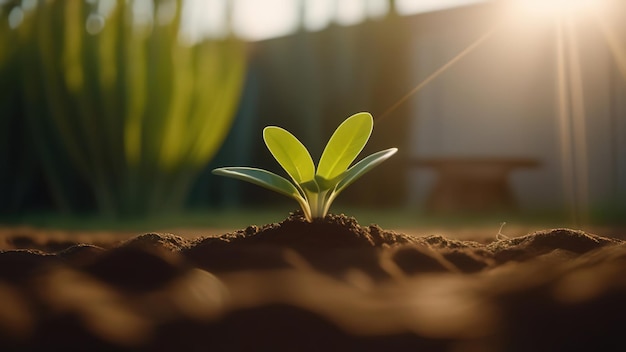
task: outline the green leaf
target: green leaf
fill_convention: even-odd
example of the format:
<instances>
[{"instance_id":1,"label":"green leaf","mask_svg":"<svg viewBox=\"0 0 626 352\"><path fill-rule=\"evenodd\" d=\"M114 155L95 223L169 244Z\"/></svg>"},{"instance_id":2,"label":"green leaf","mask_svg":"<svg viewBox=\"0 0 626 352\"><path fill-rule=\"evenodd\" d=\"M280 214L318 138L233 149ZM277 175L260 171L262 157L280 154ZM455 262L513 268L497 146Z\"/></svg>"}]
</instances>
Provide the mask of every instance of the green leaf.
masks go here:
<instances>
[{"instance_id":1,"label":"green leaf","mask_svg":"<svg viewBox=\"0 0 626 352\"><path fill-rule=\"evenodd\" d=\"M298 190L291 182L284 178L271 172L262 169L246 167L225 167L212 170L212 174L225 176L249 182L295 199L302 198Z\"/></svg>"},{"instance_id":2,"label":"green leaf","mask_svg":"<svg viewBox=\"0 0 626 352\"><path fill-rule=\"evenodd\" d=\"M294 198L301 206L306 218L310 223L315 218L321 218L326 215L332 202L341 191L368 171L390 157L397 152L398 148L392 148L375 153L365 158L348 169L350 165L362 150L370 137L373 125L373 117L368 113L358 113L348 118L339 126L330 139L323 153L316 173L314 165L309 153L302 143L290 133L282 128L272 126L264 128L263 137L269 150L294 181L294 184L282 177L265 170L245 167L233 167L221 168L213 170L214 174L238 178Z\"/></svg>"},{"instance_id":3,"label":"green leaf","mask_svg":"<svg viewBox=\"0 0 626 352\"><path fill-rule=\"evenodd\" d=\"M395 154L399 150L396 148L391 148L385 150L374 153L363 159L349 169L346 173L344 178L339 183L335 191L335 195L362 176L364 174L390 157Z\"/></svg>"},{"instance_id":4,"label":"green leaf","mask_svg":"<svg viewBox=\"0 0 626 352\"><path fill-rule=\"evenodd\" d=\"M320 192L321 191L322 191L336 188L336 186L343 178L344 174L341 174L333 179L329 180L322 177L318 175L315 176L315 182Z\"/></svg>"},{"instance_id":5,"label":"green leaf","mask_svg":"<svg viewBox=\"0 0 626 352\"><path fill-rule=\"evenodd\" d=\"M309 152L303 144L294 136L289 132L279 127L273 126L268 126L263 131L263 137L267 147L277 161L297 184L301 184L313 179L315 174L315 167Z\"/></svg>"},{"instance_id":6,"label":"green leaf","mask_svg":"<svg viewBox=\"0 0 626 352\"><path fill-rule=\"evenodd\" d=\"M324 150L320 159L317 171L317 175L329 180L333 179L345 172L365 146L371 134L373 126L373 117L368 113L362 112L353 115L344 121L334 132Z\"/></svg>"},{"instance_id":7,"label":"green leaf","mask_svg":"<svg viewBox=\"0 0 626 352\"><path fill-rule=\"evenodd\" d=\"M299 185L303 191L308 192L319 193L320 191L320 187L315 179L314 180L308 181Z\"/></svg>"}]
</instances>

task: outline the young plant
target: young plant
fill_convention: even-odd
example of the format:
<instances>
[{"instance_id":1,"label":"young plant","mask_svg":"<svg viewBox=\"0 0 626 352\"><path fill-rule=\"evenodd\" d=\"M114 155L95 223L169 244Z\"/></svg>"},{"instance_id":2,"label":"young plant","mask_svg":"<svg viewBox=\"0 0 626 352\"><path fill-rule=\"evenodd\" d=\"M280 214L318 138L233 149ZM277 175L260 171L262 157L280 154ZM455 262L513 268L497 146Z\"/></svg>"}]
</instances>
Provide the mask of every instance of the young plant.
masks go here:
<instances>
[{"instance_id":1,"label":"young plant","mask_svg":"<svg viewBox=\"0 0 626 352\"><path fill-rule=\"evenodd\" d=\"M276 174L262 169L247 167L226 167L214 169L213 174L231 177L249 182L280 193L296 200L300 205L306 218L310 223L315 218L323 218L327 213L331 204L340 192L364 174L396 153L398 148L390 148L370 155L350 167L369 139L373 126L373 117L368 113L362 112L353 115L346 119L333 133L322 154L316 169L309 152L303 144L289 132L279 127L269 126L263 130L263 137L267 147L277 161L291 178L292 182Z\"/></svg>"}]
</instances>

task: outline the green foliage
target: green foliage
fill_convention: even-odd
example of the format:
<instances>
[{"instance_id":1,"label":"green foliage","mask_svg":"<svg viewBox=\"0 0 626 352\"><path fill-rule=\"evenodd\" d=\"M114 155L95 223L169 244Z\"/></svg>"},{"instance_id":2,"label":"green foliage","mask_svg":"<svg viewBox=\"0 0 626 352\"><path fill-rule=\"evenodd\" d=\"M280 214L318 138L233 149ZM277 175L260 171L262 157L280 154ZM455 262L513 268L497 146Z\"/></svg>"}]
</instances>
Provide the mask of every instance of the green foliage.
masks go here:
<instances>
[{"instance_id":1,"label":"green foliage","mask_svg":"<svg viewBox=\"0 0 626 352\"><path fill-rule=\"evenodd\" d=\"M317 170L307 149L297 138L287 131L279 127L269 126L264 129L263 136L267 147L277 161L287 173L293 182L271 172L261 169L246 167L226 167L214 169L212 173L246 181L277 192L294 199L299 203L308 221L325 216L331 204L338 194L364 174L396 153L398 148L391 148L372 154L350 167L369 139L373 126L373 117L368 113L363 112L352 115L347 119L336 129L326 146L319 161Z\"/></svg>"},{"instance_id":2,"label":"green foliage","mask_svg":"<svg viewBox=\"0 0 626 352\"><path fill-rule=\"evenodd\" d=\"M29 195L35 192L34 181L35 158L31 149L27 146L16 148L26 137L26 129L25 122L20 117L22 101L19 94L20 78L18 74L19 68L19 57L16 49L17 35L10 27L9 18L10 3L0 1L0 201L0 213L12 212L17 213L23 208Z\"/></svg>"},{"instance_id":3,"label":"green foliage","mask_svg":"<svg viewBox=\"0 0 626 352\"><path fill-rule=\"evenodd\" d=\"M176 8L169 20L163 20L162 11L172 3L154 0L152 17L144 23L134 19L133 1L117 0L112 10L105 14L101 13L100 1L81 1L50 0L39 2L35 8L24 12L23 22L13 29L0 28L3 39L8 31L21 61L19 69L25 108L29 126L48 179L61 204L72 187L64 182L69 170L63 170L63 159L70 168L69 174L77 175L88 184L102 213L116 215L134 215L152 211L175 210L181 208L191 185L197 175L210 161L228 133L238 104L246 70L246 57L243 43L231 37L188 45L179 41L182 0L175 0ZM6 22L10 8L0 13L1 22ZM7 60L3 49L0 53L0 65ZM6 42L0 41L0 50Z\"/></svg>"}]
</instances>

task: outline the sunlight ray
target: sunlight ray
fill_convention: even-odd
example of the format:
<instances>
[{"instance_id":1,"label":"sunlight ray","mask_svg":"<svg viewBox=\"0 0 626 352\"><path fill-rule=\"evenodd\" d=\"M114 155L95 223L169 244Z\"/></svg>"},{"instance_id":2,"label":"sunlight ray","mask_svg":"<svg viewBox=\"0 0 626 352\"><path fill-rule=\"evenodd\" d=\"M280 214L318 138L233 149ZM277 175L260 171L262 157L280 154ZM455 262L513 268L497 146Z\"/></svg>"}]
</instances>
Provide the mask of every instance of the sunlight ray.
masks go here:
<instances>
[{"instance_id":1,"label":"sunlight ray","mask_svg":"<svg viewBox=\"0 0 626 352\"><path fill-rule=\"evenodd\" d=\"M595 19L606 42L608 47L612 54L619 72L623 77L626 81L626 48L623 44L619 39L616 33L609 27L607 23L596 16Z\"/></svg>"},{"instance_id":2,"label":"sunlight ray","mask_svg":"<svg viewBox=\"0 0 626 352\"><path fill-rule=\"evenodd\" d=\"M570 16L567 23L568 49L570 83L572 115L574 142L576 182L577 204L577 219L579 222L586 223L588 219L589 209L589 179L588 146L586 128L586 119L584 86L579 51L578 38L576 34L574 26Z\"/></svg>"},{"instance_id":3,"label":"sunlight ray","mask_svg":"<svg viewBox=\"0 0 626 352\"><path fill-rule=\"evenodd\" d=\"M467 47L443 65L436 70L402 97L384 112L374 119L378 121L382 120L398 108L402 104L432 81L474 50L489 38L490 38L497 29L498 25L495 25Z\"/></svg>"},{"instance_id":4,"label":"sunlight ray","mask_svg":"<svg viewBox=\"0 0 626 352\"><path fill-rule=\"evenodd\" d=\"M579 51L579 44L571 16L566 17L560 16L556 20L556 46L558 117L561 161L562 183L565 201L574 224L579 225L587 223L589 214L589 177L588 146L586 128L586 118L582 72Z\"/></svg>"},{"instance_id":5,"label":"sunlight ray","mask_svg":"<svg viewBox=\"0 0 626 352\"><path fill-rule=\"evenodd\" d=\"M568 102L567 85L567 79L565 53L565 43L563 29L563 22L561 16L556 19L556 38L557 90L557 108L559 128L559 134L561 161L562 187L564 196L565 204L571 216L575 219L575 199L574 176L572 172L573 166L571 135L570 111Z\"/></svg>"}]
</instances>

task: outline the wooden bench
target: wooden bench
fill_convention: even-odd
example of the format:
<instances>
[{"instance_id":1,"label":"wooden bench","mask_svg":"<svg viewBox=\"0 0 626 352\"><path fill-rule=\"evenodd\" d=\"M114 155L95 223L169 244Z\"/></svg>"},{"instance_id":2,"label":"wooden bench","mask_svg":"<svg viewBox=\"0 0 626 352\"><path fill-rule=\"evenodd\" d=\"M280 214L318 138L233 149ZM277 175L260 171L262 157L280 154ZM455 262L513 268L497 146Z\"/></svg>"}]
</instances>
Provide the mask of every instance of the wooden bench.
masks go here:
<instances>
[{"instance_id":1,"label":"wooden bench","mask_svg":"<svg viewBox=\"0 0 626 352\"><path fill-rule=\"evenodd\" d=\"M431 168L436 171L437 177L435 185L427 200L426 210L435 213L458 213L498 211L511 211L517 208L516 200L509 183L509 174L514 170L520 168L534 168L540 164L537 160L526 158L495 158L457 157L455 158L419 158L414 161L414 166Z\"/></svg>"}]
</instances>

